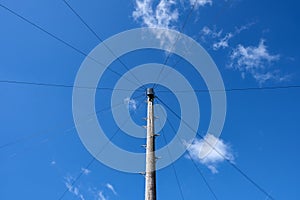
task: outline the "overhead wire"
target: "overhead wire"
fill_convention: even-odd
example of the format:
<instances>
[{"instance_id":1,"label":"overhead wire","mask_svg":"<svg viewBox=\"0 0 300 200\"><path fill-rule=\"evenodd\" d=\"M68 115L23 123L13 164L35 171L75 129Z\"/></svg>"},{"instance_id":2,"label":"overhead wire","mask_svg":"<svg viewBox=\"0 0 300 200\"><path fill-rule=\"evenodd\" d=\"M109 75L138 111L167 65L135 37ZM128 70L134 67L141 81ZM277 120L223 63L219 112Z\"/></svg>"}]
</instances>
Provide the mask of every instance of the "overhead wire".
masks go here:
<instances>
[{"instance_id":1,"label":"overhead wire","mask_svg":"<svg viewBox=\"0 0 300 200\"><path fill-rule=\"evenodd\" d=\"M97 156L99 156L103 151L106 147L113 139L121 129L121 128L119 125L118 127L114 133L109 137L107 141L98 152L96 156L93 156L91 160L89 161L85 167L85 169L90 169L91 165L95 162ZM74 187L74 186L82 176L84 173L84 171L82 169L81 171L70 184L70 187ZM59 197L58 200L62 200L65 196L69 190L69 188L66 188L63 192ZM125 126L128 122L131 117L131 115L130 114L124 122L123 121L123 126ZM141 102L137 107L138 110L142 104ZM132 114L134 115L137 113L135 112Z\"/></svg>"},{"instance_id":2,"label":"overhead wire","mask_svg":"<svg viewBox=\"0 0 300 200\"><path fill-rule=\"evenodd\" d=\"M62 39L52 33L51 33L45 29L33 22L9 8L1 3L0 2L0 7L1 7L10 13L14 15L20 19L31 25L41 31L45 33L49 36L62 43L70 48L74 50L80 54L92 60L99 65L103 67L105 65L89 55ZM121 77L123 75L114 70L109 67L107 69L117 75ZM126 79L126 80L138 86L139 86L137 83L131 80L126 77L123 78Z\"/></svg>"},{"instance_id":3,"label":"overhead wire","mask_svg":"<svg viewBox=\"0 0 300 200\"><path fill-rule=\"evenodd\" d=\"M273 86L255 87L235 88L221 89L204 89L186 90L173 90L175 91L161 90L160 90L156 92L165 93L171 92L174 93L183 93L196 92L200 93L213 92L228 92L243 91L247 91L264 90L269 90L286 89L300 89L300 85L288 85L286 86Z\"/></svg>"},{"instance_id":4,"label":"overhead wire","mask_svg":"<svg viewBox=\"0 0 300 200\"><path fill-rule=\"evenodd\" d=\"M118 91L140 91L138 90L134 90L118 88L99 87L79 86L75 85L59 84L51 83L35 82L27 81L9 80L0 80L0 83L13 84L34 85L32 86L41 86L66 88L86 89L99 90Z\"/></svg>"},{"instance_id":5,"label":"overhead wire","mask_svg":"<svg viewBox=\"0 0 300 200\"><path fill-rule=\"evenodd\" d=\"M185 199L183 194L183 190L179 180L179 179L175 166L176 165L172 162L171 163L171 164L176 180L180 193L181 197L181 199L185 200L183 199ZM169 143L167 142L165 134L164 129L161 129L163 138L166 145ZM165 147L167 147L167 151L170 159L172 160L170 161L173 161L173 159L170 151L168 146ZM162 126L160 118L159 119L160 125ZM161 107L159 107L161 110L163 114L165 112L163 112Z\"/></svg>"},{"instance_id":6,"label":"overhead wire","mask_svg":"<svg viewBox=\"0 0 300 200\"><path fill-rule=\"evenodd\" d=\"M200 175L203 181L210 192L214 198L216 200L218 200L216 193L215 193L209 183L206 179L204 175L201 170L200 170L198 166L193 159L190 154L188 150L187 152L189 156L190 158L190 159L193 163L193 164L195 167L197 171ZM167 117L163 111L162 113L164 114L164 118L165 117L167 122L171 128L174 134L176 134L176 131L174 127L170 121ZM165 136L164 139L167 145L166 139ZM162 109L160 106L159 108L162 110ZM162 128L163 133L164 135L164 132ZM168 150L169 154L171 153ZM177 138L180 139L182 138ZM182 142L184 141L179 141ZM173 163L172 164L173 166Z\"/></svg>"},{"instance_id":7,"label":"overhead wire","mask_svg":"<svg viewBox=\"0 0 300 200\"><path fill-rule=\"evenodd\" d=\"M137 77L131 72L127 66L112 50L105 42L88 24L79 14L66 0L62 0L67 6L77 17L88 29L101 43L102 41L102 43L107 49L118 61L125 69L129 71L129 72L144 89L146 89L145 87Z\"/></svg>"},{"instance_id":8,"label":"overhead wire","mask_svg":"<svg viewBox=\"0 0 300 200\"><path fill-rule=\"evenodd\" d=\"M53 38L64 44L69 47L81 54L85 56L89 56L87 54L75 47L63 40L57 36L51 33L45 29L24 17L7 7L0 3L0 7L1 7L8 11L12 14L16 16L26 22L30 24L36 28L47 34ZM32 82L18 81L12 80L0 80L0 83L10 83L21 84L36 85L43 86L64 87L73 87L78 88L95 89L112 90L116 90L116 89L106 88L96 87L98 88L79 86L73 86L61 84L38 83ZM280 89L299 88L300 86L299 85L295 85L293 86L276 86L272 87L246 88L237 88L227 89L224 91L240 91L249 90ZM195 3L183 25L184 28L194 8ZM199 92L208 92L208 90L194 90L192 91ZM115 73L120 76L122 76L122 75L115 71L109 68L107 68L111 71ZM173 91L176 92L193 92L191 91ZM222 90L210 90L213 91L218 92L222 92ZM123 90L125 91L127 89L118 89L119 90ZM169 92L167 91L159 91L162 92ZM104 65L101 63L97 63L102 65ZM129 80L127 80L131 82L133 81ZM90 58L94 60L96 59Z\"/></svg>"},{"instance_id":9,"label":"overhead wire","mask_svg":"<svg viewBox=\"0 0 300 200\"><path fill-rule=\"evenodd\" d=\"M225 8L230 6L233 0L228 0L225 5L227 5L222 7L221 11L218 12L215 16L212 21L217 21L217 20L225 10ZM197 3L197 1L194 2L196 3L194 3L190 13L189 14L186 20L186 22L184 22L183 28L180 28L182 29L178 32L183 32L183 30L188 20L188 18L189 18ZM179 58L176 62L172 67L174 67L178 65L183 59L184 58L180 57ZM169 53L167 58L165 62L164 61L164 65L166 65L168 60L169 60L169 58L171 54ZM160 79L163 80L171 74L169 73L168 73L163 77ZM179 38L177 38L172 48L173 49ZM164 68L164 66L160 72L159 76L161 76L162 72ZM157 84L155 85L154 83L156 89L157 85Z\"/></svg>"},{"instance_id":10,"label":"overhead wire","mask_svg":"<svg viewBox=\"0 0 300 200\"><path fill-rule=\"evenodd\" d=\"M157 93L167 93L171 92L176 93L182 93L197 92L201 93L212 92L224 92L245 91L266 90L288 89L299 89L300 85L287 85L285 86L273 86L255 87L235 88L229 88L224 90L218 89L214 89L210 90L206 89L184 90L176 90L172 91L164 90L157 90ZM58 84L53 83L33 82L27 81L7 80L0 80L0 83L12 84L31 85L38 86L57 87L68 88L89 89L103 90L114 91L143 91L141 90L134 90L119 88L96 87L78 86L74 85Z\"/></svg>"},{"instance_id":11,"label":"overhead wire","mask_svg":"<svg viewBox=\"0 0 300 200\"><path fill-rule=\"evenodd\" d=\"M81 54L93 60L99 64L103 65L102 63L98 63L98 61L93 58L90 57L82 51L53 34L44 29L38 25L34 23L12 10L0 3L0 6L16 16L40 30L45 33L69 47ZM223 155L216 151L220 155L224 156L225 160L228 162L240 173L249 181L254 185L262 192L270 198L271 199L275 199L270 195L261 187L246 174L227 158ZM23 82L19 82L15 81L14 83L17 84L22 84L35 85L44 86L63 87L72 87L70 86L64 85L36 83ZM203 139L205 139L198 132L194 130L182 119L171 109L166 105L165 105L171 112L185 123L189 128L197 133L197 135ZM300 86L287 86L283 87L266 87L262 89L278 89L295 88L299 88ZM230 89L224 91L227 91L256 90L259 88L239 88L235 89ZM94 157L87 165L87 168L91 166L95 159ZM81 174L75 180L72 184L72 187L76 182L82 175L83 174ZM13 83L12 81L0 81L0 82L5 83L3 82L9 83ZM62 199L68 190L64 192L64 193L60 199ZM123 76L117 72L113 71L115 73L119 75L119 76ZM196 92L201 92L204 90L196 90ZM120 126L119 128L114 135L120 130ZM191 14L194 8L190 12L189 16ZM215 150L216 150L212 145L211 147ZM153 86L156 87L157 83ZM160 99L158 100L160 101L164 104Z\"/></svg>"},{"instance_id":12,"label":"overhead wire","mask_svg":"<svg viewBox=\"0 0 300 200\"><path fill-rule=\"evenodd\" d=\"M182 33L190 17L196 6L197 2L198 1L195 1L191 8L191 9L183 23L182 26L179 31L179 35L178 33L174 43L172 45L170 51L169 51L161 69L156 79L156 81L153 85L154 90L156 88L158 84L157 83L160 79L161 75L165 68L165 66L170 58L171 54L171 52L174 48L180 37L180 33Z\"/></svg>"},{"instance_id":13,"label":"overhead wire","mask_svg":"<svg viewBox=\"0 0 300 200\"><path fill-rule=\"evenodd\" d=\"M214 198L215 200L219 200L218 199L216 194L209 183L201 170L197 164L196 164L189 151L187 151L187 153L189 157L196 169L200 175L203 181Z\"/></svg>"},{"instance_id":14,"label":"overhead wire","mask_svg":"<svg viewBox=\"0 0 300 200\"><path fill-rule=\"evenodd\" d=\"M49 131L40 132L31 134L21 137L18 138L14 140L0 145L0 150L6 148L20 143L26 141L36 138L40 136L45 135L48 133L53 132L49 130ZM87 117L90 117L92 115L99 114L103 112L111 110L118 107L125 104L123 103L125 102L121 102L115 105L104 108L95 112L96 113L92 113L86 117L88 118L82 122L76 125L81 125L81 123L86 123L84 122L89 121L90 118ZM66 133L75 129L76 127L77 126L73 125L72 126L68 128L63 131L62 132L62 133ZM136 97L131 98L134 100L135 100L145 95L146 94L143 94Z\"/></svg>"},{"instance_id":15,"label":"overhead wire","mask_svg":"<svg viewBox=\"0 0 300 200\"><path fill-rule=\"evenodd\" d=\"M218 89L210 89L212 90L205 89L185 90L176 90L172 91L164 90L157 90L157 93L171 93L169 92L178 93L183 93L196 92L200 93L213 92L226 92L245 91L266 90L288 89L299 89L300 85L287 85L285 86L273 86L255 87L235 88L229 88L224 90ZM89 89L103 90L114 91L143 91L139 89L137 90L133 90L121 88L117 88L99 87L78 86L74 85L58 84L53 83L33 82L27 81L7 80L0 80L0 83L12 84L31 85L38 86L57 87L68 88Z\"/></svg>"},{"instance_id":16,"label":"overhead wire","mask_svg":"<svg viewBox=\"0 0 300 200\"><path fill-rule=\"evenodd\" d=\"M234 163L228 158L224 155L210 143L200 134L195 130L183 119L174 111L158 97L156 97L164 106L180 120L192 131L196 133L203 141L226 161L231 166L236 170L247 180L261 192L272 200L274 200L274 198L262 187L242 170Z\"/></svg>"},{"instance_id":17,"label":"overhead wire","mask_svg":"<svg viewBox=\"0 0 300 200\"><path fill-rule=\"evenodd\" d=\"M83 175L85 173L84 170L81 170L81 171L70 184L70 186L72 189L77 182ZM93 157L92 158L85 167L85 169L89 169L96 159L97 158ZM62 200L70 189L68 188L65 190L64 190L60 197L59 196L58 200Z\"/></svg>"}]
</instances>

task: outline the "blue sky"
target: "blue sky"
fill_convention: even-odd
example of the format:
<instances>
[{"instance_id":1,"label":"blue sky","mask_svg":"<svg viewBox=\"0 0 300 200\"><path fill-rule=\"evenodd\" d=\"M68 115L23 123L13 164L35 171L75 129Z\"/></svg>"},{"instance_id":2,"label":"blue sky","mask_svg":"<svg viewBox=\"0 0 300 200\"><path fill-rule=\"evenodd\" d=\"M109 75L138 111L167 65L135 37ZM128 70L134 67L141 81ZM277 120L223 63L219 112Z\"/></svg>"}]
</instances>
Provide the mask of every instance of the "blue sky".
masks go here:
<instances>
[{"instance_id":1,"label":"blue sky","mask_svg":"<svg viewBox=\"0 0 300 200\"><path fill-rule=\"evenodd\" d=\"M295 1L239 0L198 0L174 1L160 0L100 1L92 0L83 2L67 1L92 29L104 40L123 31L141 27L169 28L181 31L202 45L217 65L227 90L227 112L224 128L219 139L207 133L211 112L208 92L196 92L200 104L201 120L197 132L209 141L217 142L216 149L223 154L224 158L214 151L206 157L201 157L201 148L208 148L200 137L196 138L189 151L195 163L185 154L173 164L157 172L157 189L158 199L214 199L194 164L200 169L218 199L252 199L265 200L270 199L223 159L228 159L275 199L299 199L300 160L298 155L300 99L299 87L281 88L287 86L300 86L299 72L299 3ZM1 95L0 114L0 199L59 199L63 194L63 199L107 200L120 199L144 199L144 178L141 174L125 173L112 169L94 159L81 142L74 125L72 110L72 87L78 70L85 57L78 50L87 54L101 42L78 18L63 1L26 1L2 0L0 8L0 18L1 30L0 91ZM99 121L108 136L115 134L113 143L129 151L138 152L144 151L140 146L145 140L131 137L118 130L117 124L113 120L110 107L111 90L97 90L95 110L102 110L98 116ZM167 56L166 52L148 49L132 52L122 56L122 60L130 69L135 66L151 62L164 63ZM144 91L140 88L128 99L120 99L121 105L129 108L133 120L139 125L145 125L146 108ZM182 73L196 90L207 90L206 86L200 75L195 73L191 65L182 59L177 65L178 57L172 54L167 64ZM158 148L165 145L164 136L168 143L174 136L173 128L178 129L180 120L167 108L163 106L169 120L159 134L165 134L157 139ZM158 85L156 94L176 112L180 114L179 104L171 90ZM106 71L98 86L112 88L119 77L110 71ZM47 31L50 35L21 19L7 10L4 6ZM116 61L110 67L123 75L127 70ZM168 36L161 37L161 41L176 42ZM164 117L162 112L157 124L162 123ZM77 182L72 186L73 180L81 174ZM24 83L44 83L47 85L26 84ZM235 90L240 88L259 88L257 89ZM65 44L75 47L77 51Z\"/></svg>"}]
</instances>

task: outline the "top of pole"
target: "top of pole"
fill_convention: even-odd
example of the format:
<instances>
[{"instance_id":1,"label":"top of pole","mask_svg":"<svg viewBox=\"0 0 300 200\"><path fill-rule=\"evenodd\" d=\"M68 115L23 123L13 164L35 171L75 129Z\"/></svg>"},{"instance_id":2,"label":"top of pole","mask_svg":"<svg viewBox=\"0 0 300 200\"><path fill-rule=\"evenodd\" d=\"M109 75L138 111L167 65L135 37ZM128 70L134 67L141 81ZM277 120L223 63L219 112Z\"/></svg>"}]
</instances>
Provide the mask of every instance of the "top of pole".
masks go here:
<instances>
[{"instance_id":1,"label":"top of pole","mask_svg":"<svg viewBox=\"0 0 300 200\"><path fill-rule=\"evenodd\" d=\"M155 98L154 97L154 89L152 88L147 88L147 96L151 99Z\"/></svg>"}]
</instances>

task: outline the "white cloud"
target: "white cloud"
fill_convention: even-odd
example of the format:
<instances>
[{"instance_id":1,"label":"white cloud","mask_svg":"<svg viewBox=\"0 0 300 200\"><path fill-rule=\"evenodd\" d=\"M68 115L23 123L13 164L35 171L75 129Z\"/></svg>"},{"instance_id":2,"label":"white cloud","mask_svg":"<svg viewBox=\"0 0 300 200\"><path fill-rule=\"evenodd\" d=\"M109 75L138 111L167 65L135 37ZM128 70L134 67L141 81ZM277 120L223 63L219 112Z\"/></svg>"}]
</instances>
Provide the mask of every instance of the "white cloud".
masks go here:
<instances>
[{"instance_id":1,"label":"white cloud","mask_svg":"<svg viewBox=\"0 0 300 200\"><path fill-rule=\"evenodd\" d=\"M193 6L194 4L195 8L199 8L197 7L208 5L206 4L212 5L213 1L212 3L212 0L189 0L190 4Z\"/></svg>"},{"instance_id":2,"label":"white cloud","mask_svg":"<svg viewBox=\"0 0 300 200\"><path fill-rule=\"evenodd\" d=\"M65 186L67 187L68 191L72 193L74 195L81 200L85 200L84 196L81 194L78 187L72 186L72 181L73 183L74 178L70 176L69 176L65 178Z\"/></svg>"},{"instance_id":3,"label":"white cloud","mask_svg":"<svg viewBox=\"0 0 300 200\"><path fill-rule=\"evenodd\" d=\"M255 68L261 68L264 60L265 61L270 62L275 61L279 59L279 55L271 55L268 51L264 40L262 39L257 47L253 46L245 47L241 44L233 51L232 55L232 59L234 59L238 58L238 64L239 66L244 65L248 68L250 69Z\"/></svg>"},{"instance_id":4,"label":"white cloud","mask_svg":"<svg viewBox=\"0 0 300 200\"><path fill-rule=\"evenodd\" d=\"M242 77L245 78L246 74L250 74L259 84L263 84L265 82L269 80L282 81L288 79L288 76L281 76L279 70L269 70L272 64L280 59L280 55L276 54L270 54L265 44L265 40L261 39L258 46L248 46L246 47L240 44L232 51L230 58L231 62L229 65L230 68L240 71L242 73Z\"/></svg>"},{"instance_id":5,"label":"white cloud","mask_svg":"<svg viewBox=\"0 0 300 200\"><path fill-rule=\"evenodd\" d=\"M137 108L137 101L133 99L131 99L128 97L124 99L124 104L126 104L127 105L129 110L131 110L135 111Z\"/></svg>"},{"instance_id":6,"label":"white cloud","mask_svg":"<svg viewBox=\"0 0 300 200\"><path fill-rule=\"evenodd\" d=\"M255 24L251 23L235 28L233 32L224 33L223 29L218 30L216 27L210 28L206 26L202 29L200 33L202 41L206 43L211 43L213 50L226 49L231 49L230 58L229 68L240 71L243 79L245 78L248 73L250 75L261 85L267 81L271 80L279 82L289 80L291 76L287 75L282 75L279 70L275 70L271 68L272 64L280 59L280 55L276 54L271 54L265 44L265 40L261 39L258 46L245 46L241 44L234 48L230 47L230 40L232 39L243 31L248 29Z\"/></svg>"},{"instance_id":7,"label":"white cloud","mask_svg":"<svg viewBox=\"0 0 300 200\"><path fill-rule=\"evenodd\" d=\"M279 82L286 81L290 80L291 76L289 75L282 75L280 71L278 70L274 70L276 71L268 72L264 73L266 74L256 73L253 75L256 80L261 84L269 80L274 80Z\"/></svg>"},{"instance_id":8,"label":"white cloud","mask_svg":"<svg viewBox=\"0 0 300 200\"><path fill-rule=\"evenodd\" d=\"M175 0L159 0L158 2L153 0L135 0L135 9L132 15L135 20L141 22L143 26L153 28L172 29L176 29L183 24L178 24L179 18L179 13L178 11L184 3L179 3ZM153 32L156 38L160 40L161 45L168 49L173 48L173 44L175 43L178 36L162 30ZM212 0L189 0L190 6L195 6L195 8L199 8L200 6L204 6L208 4L212 6Z\"/></svg>"},{"instance_id":9,"label":"white cloud","mask_svg":"<svg viewBox=\"0 0 300 200\"><path fill-rule=\"evenodd\" d=\"M172 23L177 21L178 19L178 11L173 6L177 3L173 0L160 0L160 1L155 8L153 1L154 0L136 0L136 5L134 13L133 11L133 16L135 20L137 20L141 19L142 23L148 27L153 28L171 28Z\"/></svg>"},{"instance_id":10,"label":"white cloud","mask_svg":"<svg viewBox=\"0 0 300 200\"><path fill-rule=\"evenodd\" d=\"M107 183L100 188L97 187L89 184L88 186L84 184L79 184L78 181L75 185L74 182L74 177L70 175L64 177L64 183L69 192L74 195L77 199L83 200L88 199L107 200L109 199L108 192L109 191L115 195L116 196L118 195L115 189L112 184L108 183ZM91 171L84 168L81 168L83 174L87 174L91 173Z\"/></svg>"},{"instance_id":11,"label":"white cloud","mask_svg":"<svg viewBox=\"0 0 300 200\"><path fill-rule=\"evenodd\" d=\"M107 200L107 199L104 195L102 191L99 191L98 196L98 200Z\"/></svg>"},{"instance_id":12,"label":"white cloud","mask_svg":"<svg viewBox=\"0 0 300 200\"><path fill-rule=\"evenodd\" d=\"M83 174L86 175L90 174L92 172L90 170L85 168L81 168Z\"/></svg>"},{"instance_id":13,"label":"white cloud","mask_svg":"<svg viewBox=\"0 0 300 200\"><path fill-rule=\"evenodd\" d=\"M225 34L223 34L223 29L219 30L218 31L216 27L213 27L212 29L206 26L204 27L203 28L200 33L202 41L204 42L208 42L212 43L212 46L214 50L224 49L230 47L229 45L229 41L234 37L241 33L241 32L250 28L254 23L250 23L240 27L236 27L234 31L233 32L229 32Z\"/></svg>"},{"instance_id":14,"label":"white cloud","mask_svg":"<svg viewBox=\"0 0 300 200\"><path fill-rule=\"evenodd\" d=\"M114 195L117 195L117 193L114 188L111 184L107 183L106 186L108 189L112 191Z\"/></svg>"},{"instance_id":15,"label":"white cloud","mask_svg":"<svg viewBox=\"0 0 300 200\"><path fill-rule=\"evenodd\" d=\"M200 33L201 35L202 40L205 41L206 37L208 37L208 36L212 38L220 38L223 31L224 30L221 30L217 31L215 26L213 29L208 28L210 27L204 26L201 31Z\"/></svg>"},{"instance_id":16,"label":"white cloud","mask_svg":"<svg viewBox=\"0 0 300 200\"><path fill-rule=\"evenodd\" d=\"M220 48L224 49L229 47L229 40L235 35L231 33L227 33L223 38L219 39L219 41L214 43L213 45L213 49L216 50L220 49Z\"/></svg>"},{"instance_id":17,"label":"white cloud","mask_svg":"<svg viewBox=\"0 0 300 200\"><path fill-rule=\"evenodd\" d=\"M193 159L203 164L210 169L212 173L218 173L217 167L217 163L218 164L226 160L230 160L232 163L234 159L230 148L226 143L225 145L224 141L219 138L218 138L211 134L207 134L204 138L200 140L196 139L189 145L188 150L191 157Z\"/></svg>"},{"instance_id":18,"label":"white cloud","mask_svg":"<svg viewBox=\"0 0 300 200\"><path fill-rule=\"evenodd\" d=\"M155 6L153 0L136 0L136 3L135 10L133 13L134 20L141 21L144 26L151 28L175 28L175 23L177 22L178 18L178 10L175 8L176 2L175 0L160 0L158 4ZM162 30L163 31L157 31L153 32L156 38L160 40L162 46L169 43L173 44L174 43L176 39L176 35L172 34L169 33Z\"/></svg>"}]
</instances>

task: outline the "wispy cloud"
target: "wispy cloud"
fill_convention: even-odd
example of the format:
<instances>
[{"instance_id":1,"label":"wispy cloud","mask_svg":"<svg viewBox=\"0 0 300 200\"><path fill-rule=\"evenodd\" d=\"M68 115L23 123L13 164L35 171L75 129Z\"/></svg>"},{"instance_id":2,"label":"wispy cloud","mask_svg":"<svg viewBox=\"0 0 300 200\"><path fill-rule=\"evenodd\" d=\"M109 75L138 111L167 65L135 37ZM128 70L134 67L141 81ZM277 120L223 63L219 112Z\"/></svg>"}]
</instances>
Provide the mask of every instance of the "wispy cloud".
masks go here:
<instances>
[{"instance_id":1,"label":"wispy cloud","mask_svg":"<svg viewBox=\"0 0 300 200\"><path fill-rule=\"evenodd\" d=\"M213 49L216 50L221 49L219 48L225 49L223 48L228 48L229 46L229 40L235 35L231 33L227 33L224 37L219 39L220 40L214 43L213 44Z\"/></svg>"},{"instance_id":2,"label":"wispy cloud","mask_svg":"<svg viewBox=\"0 0 300 200\"><path fill-rule=\"evenodd\" d=\"M56 165L56 161L55 160L51 161L50 165L51 164L52 165Z\"/></svg>"},{"instance_id":3,"label":"wispy cloud","mask_svg":"<svg viewBox=\"0 0 300 200\"><path fill-rule=\"evenodd\" d=\"M175 29L182 25L178 23L180 17L178 9L185 4L183 2L174 0L161 0L157 2L153 0L135 0L135 9L132 15L135 20L139 22L144 26L152 28ZM153 32L157 39L159 39L161 43L161 46L164 46L172 49L172 45L165 46L168 44L174 44L177 38L177 35L172 34L168 32L162 30ZM212 0L189 0L188 2L190 6L194 6L197 10L200 6L210 5L212 4Z\"/></svg>"},{"instance_id":4,"label":"wispy cloud","mask_svg":"<svg viewBox=\"0 0 300 200\"><path fill-rule=\"evenodd\" d=\"M72 176L67 176L69 177L65 177L65 186L67 187L68 191L72 193L74 195L81 200L85 200L84 196L81 194L78 187L72 186L72 183L74 179Z\"/></svg>"},{"instance_id":5,"label":"wispy cloud","mask_svg":"<svg viewBox=\"0 0 300 200\"><path fill-rule=\"evenodd\" d=\"M108 199L104 196L103 191L99 191L98 194L98 195L97 199L100 200L106 200Z\"/></svg>"},{"instance_id":6,"label":"wispy cloud","mask_svg":"<svg viewBox=\"0 0 300 200\"><path fill-rule=\"evenodd\" d=\"M190 4L193 6L194 4L195 8L199 8L200 6L211 5L212 5L213 1L211 0L189 0Z\"/></svg>"},{"instance_id":7,"label":"wispy cloud","mask_svg":"<svg viewBox=\"0 0 300 200\"><path fill-rule=\"evenodd\" d=\"M176 22L178 19L178 12L176 8L174 7L176 3L176 1L172 0L160 0L160 2L155 6L153 0L136 0L135 12L134 10L133 15L133 16L135 20L141 20L144 26L145 25L151 28L170 28L172 27L172 23Z\"/></svg>"},{"instance_id":8,"label":"wispy cloud","mask_svg":"<svg viewBox=\"0 0 300 200\"><path fill-rule=\"evenodd\" d=\"M126 104L127 105L129 110L134 111L137 109L137 103L139 102L135 101L137 100L131 99L128 97L124 99L124 104Z\"/></svg>"},{"instance_id":9,"label":"wispy cloud","mask_svg":"<svg viewBox=\"0 0 300 200\"><path fill-rule=\"evenodd\" d=\"M133 16L136 21L141 21L142 25L150 28L171 28L175 29L175 23L177 22L178 18L178 11L175 6L177 1L173 0L160 0L158 4L156 5L155 5L153 0L136 0L135 12L134 10L133 15ZM163 46L169 43L173 44L176 40L176 36L173 34L171 34L162 30L163 31L157 31L153 32L157 39L159 39L162 47Z\"/></svg>"},{"instance_id":10,"label":"wispy cloud","mask_svg":"<svg viewBox=\"0 0 300 200\"><path fill-rule=\"evenodd\" d=\"M236 27L234 31L233 32L223 33L223 29L217 30L218 29L214 26L213 28L209 28L208 26L203 27L203 28L200 33L202 41L212 43L212 48L215 50L223 49L228 48L230 47L229 42L231 39L239 34L243 31L248 29L255 23L250 23L240 27Z\"/></svg>"},{"instance_id":11,"label":"wispy cloud","mask_svg":"<svg viewBox=\"0 0 300 200\"><path fill-rule=\"evenodd\" d=\"M92 172L90 170L85 168L81 168L83 174L86 175L90 174Z\"/></svg>"},{"instance_id":12,"label":"wispy cloud","mask_svg":"<svg viewBox=\"0 0 300 200\"><path fill-rule=\"evenodd\" d=\"M224 143L224 141L219 138L218 138L211 134L207 134L203 139L195 139L188 149L189 153L191 156L191 158L203 164L210 169L212 173L218 173L217 166L217 165L222 162L226 160L225 159L229 160L233 162L234 158L234 157L228 144Z\"/></svg>"},{"instance_id":13,"label":"wispy cloud","mask_svg":"<svg viewBox=\"0 0 300 200\"><path fill-rule=\"evenodd\" d=\"M73 184L75 179L73 176L69 175L64 177L64 183L68 191L76 197L76 199L84 200L88 199L107 200L111 197L107 194L112 194L116 196L118 195L115 189L112 184L108 183L104 184L100 189L96 186L89 184L85 184L77 182L75 183L77 184ZM92 172L89 169L81 168L82 172L86 175L90 173Z\"/></svg>"},{"instance_id":14,"label":"wispy cloud","mask_svg":"<svg viewBox=\"0 0 300 200\"><path fill-rule=\"evenodd\" d=\"M207 26L204 26L201 31L200 33L201 37L202 40L205 41L206 41L206 38L209 37L214 38L212 39L219 38L220 38L222 34L223 30L217 30L215 26L212 29Z\"/></svg>"},{"instance_id":15,"label":"wispy cloud","mask_svg":"<svg viewBox=\"0 0 300 200\"><path fill-rule=\"evenodd\" d=\"M113 191L111 192L115 195L117 195L117 193L114 188L110 183L107 183L106 186L110 191Z\"/></svg>"},{"instance_id":16,"label":"wispy cloud","mask_svg":"<svg viewBox=\"0 0 300 200\"><path fill-rule=\"evenodd\" d=\"M262 84L269 80L279 81L284 81L290 78L286 76L281 75L280 71L272 69L271 66L276 62L280 60L280 54L271 54L265 44L265 40L261 39L258 46L244 46L240 44L233 50L230 56L230 62L229 67L236 70L240 71L243 79L248 73L260 84Z\"/></svg>"},{"instance_id":17,"label":"wispy cloud","mask_svg":"<svg viewBox=\"0 0 300 200\"><path fill-rule=\"evenodd\" d=\"M262 38L257 46L244 46L242 43L234 47L230 45L230 41L244 30L248 30L255 23L250 23L245 25L238 27L237 26L233 32L224 33L223 29L218 29L214 26L212 29L207 26L203 27L200 33L202 42L208 43L212 45L212 49L216 51L222 49L227 49L230 53L228 68L235 70L240 71L243 79L245 79L248 74L255 79L258 83L260 85L270 80L279 82L286 81L290 79L290 75L283 75L279 69L273 69L272 65L281 59L279 54L271 54L265 44L265 40Z\"/></svg>"}]
</instances>

